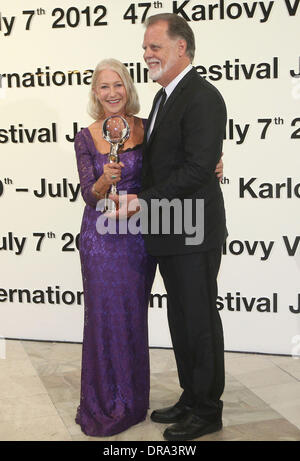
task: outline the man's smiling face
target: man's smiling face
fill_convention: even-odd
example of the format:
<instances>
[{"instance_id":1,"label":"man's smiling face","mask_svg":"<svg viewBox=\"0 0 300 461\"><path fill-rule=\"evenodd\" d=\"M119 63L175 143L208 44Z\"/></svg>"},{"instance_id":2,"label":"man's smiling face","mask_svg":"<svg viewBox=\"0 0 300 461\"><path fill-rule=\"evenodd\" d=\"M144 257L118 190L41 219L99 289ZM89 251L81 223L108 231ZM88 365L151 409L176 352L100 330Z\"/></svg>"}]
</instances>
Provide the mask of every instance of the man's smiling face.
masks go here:
<instances>
[{"instance_id":1,"label":"man's smiling face","mask_svg":"<svg viewBox=\"0 0 300 461\"><path fill-rule=\"evenodd\" d=\"M158 82L163 86L166 86L179 74L181 65L180 60L181 50L180 43L183 40L170 38L168 34L168 23L165 21L161 21L149 26L145 32L143 45L144 53L144 59L149 69L149 75L151 79Z\"/></svg>"}]
</instances>

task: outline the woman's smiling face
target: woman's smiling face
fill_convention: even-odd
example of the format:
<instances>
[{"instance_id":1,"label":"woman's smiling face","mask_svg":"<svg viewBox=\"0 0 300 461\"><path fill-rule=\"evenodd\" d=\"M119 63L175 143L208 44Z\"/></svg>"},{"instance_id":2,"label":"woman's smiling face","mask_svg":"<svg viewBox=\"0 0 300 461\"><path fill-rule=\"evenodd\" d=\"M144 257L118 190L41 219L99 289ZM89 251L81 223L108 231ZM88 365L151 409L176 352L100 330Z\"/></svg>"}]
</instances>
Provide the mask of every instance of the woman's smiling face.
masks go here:
<instances>
[{"instance_id":1,"label":"woman's smiling face","mask_svg":"<svg viewBox=\"0 0 300 461\"><path fill-rule=\"evenodd\" d=\"M110 69L105 69L100 72L98 77L97 82L95 89L95 93L97 97L103 108L106 117L113 115L125 115L125 108L127 101L127 96L125 87L123 82L121 78L118 73Z\"/></svg>"}]
</instances>

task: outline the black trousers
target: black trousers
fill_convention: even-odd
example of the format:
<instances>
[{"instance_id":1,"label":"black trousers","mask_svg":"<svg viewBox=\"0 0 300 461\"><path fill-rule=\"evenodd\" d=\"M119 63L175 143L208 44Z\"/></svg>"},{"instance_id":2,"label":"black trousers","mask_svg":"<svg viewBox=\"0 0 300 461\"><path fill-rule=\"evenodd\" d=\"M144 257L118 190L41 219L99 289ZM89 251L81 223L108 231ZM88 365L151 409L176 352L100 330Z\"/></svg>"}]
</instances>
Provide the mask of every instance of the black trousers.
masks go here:
<instances>
[{"instance_id":1,"label":"black trousers","mask_svg":"<svg viewBox=\"0 0 300 461\"><path fill-rule=\"evenodd\" d=\"M221 320L216 306L217 290L217 277L221 260L221 249L214 249L210 251L190 254L165 256L158 257L159 266L168 296L168 318L171 337L178 370L179 381L183 392L178 402L192 407L195 414L209 420L222 415L223 404L220 398L223 392L225 383L223 330Z\"/></svg>"}]
</instances>

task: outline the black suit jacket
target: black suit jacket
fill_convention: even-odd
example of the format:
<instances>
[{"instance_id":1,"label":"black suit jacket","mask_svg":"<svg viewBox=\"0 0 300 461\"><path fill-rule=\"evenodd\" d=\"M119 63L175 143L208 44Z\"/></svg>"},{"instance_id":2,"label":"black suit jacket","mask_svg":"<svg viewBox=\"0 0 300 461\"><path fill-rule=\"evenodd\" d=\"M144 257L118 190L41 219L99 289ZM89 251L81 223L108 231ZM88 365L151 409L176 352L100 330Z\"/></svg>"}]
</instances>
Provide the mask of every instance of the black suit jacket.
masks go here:
<instances>
[{"instance_id":1,"label":"black suit jacket","mask_svg":"<svg viewBox=\"0 0 300 461\"><path fill-rule=\"evenodd\" d=\"M147 251L153 255L167 255L197 252L219 247L223 244L227 234L223 198L219 182L214 171L221 155L226 122L226 109L224 101L220 93L214 86L198 75L194 67L183 78L176 87L167 100L162 111L159 124L155 126L147 142L147 133L155 106L160 94L156 95L146 129L144 141L142 175L142 191L137 195L147 203L149 214L149 225L144 235ZM174 200L179 199L182 207L182 231L178 233L178 216L171 212L168 218L170 223L170 232L166 234L162 226L162 217L167 218L169 210L160 212L159 202L163 199ZM204 199L204 221L200 222L204 230L204 240L195 244L187 244L186 238L191 236L191 226L196 224L196 213L200 216L200 202L196 199ZM185 214L190 223L190 229L183 220Z\"/></svg>"}]
</instances>

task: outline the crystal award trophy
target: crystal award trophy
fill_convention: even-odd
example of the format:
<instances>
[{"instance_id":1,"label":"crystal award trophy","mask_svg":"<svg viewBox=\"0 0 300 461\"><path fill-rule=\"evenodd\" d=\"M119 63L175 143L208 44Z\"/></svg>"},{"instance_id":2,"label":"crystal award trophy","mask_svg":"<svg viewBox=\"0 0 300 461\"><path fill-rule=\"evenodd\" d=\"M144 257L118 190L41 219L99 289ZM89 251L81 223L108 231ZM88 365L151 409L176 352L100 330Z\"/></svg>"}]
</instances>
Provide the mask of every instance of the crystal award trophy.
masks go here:
<instances>
[{"instance_id":1,"label":"crystal award trophy","mask_svg":"<svg viewBox=\"0 0 300 461\"><path fill-rule=\"evenodd\" d=\"M103 123L102 132L103 138L111 144L110 152L108 158L108 163L119 163L119 155L118 153L119 149L129 137L130 133L130 129L128 124L126 120L122 116L116 115L112 115L105 119ZM111 200L108 199L109 194L116 195L117 191L116 184L112 184L110 189L107 193L105 197L105 206L104 204L105 211L115 211L116 207L115 203Z\"/></svg>"}]
</instances>

